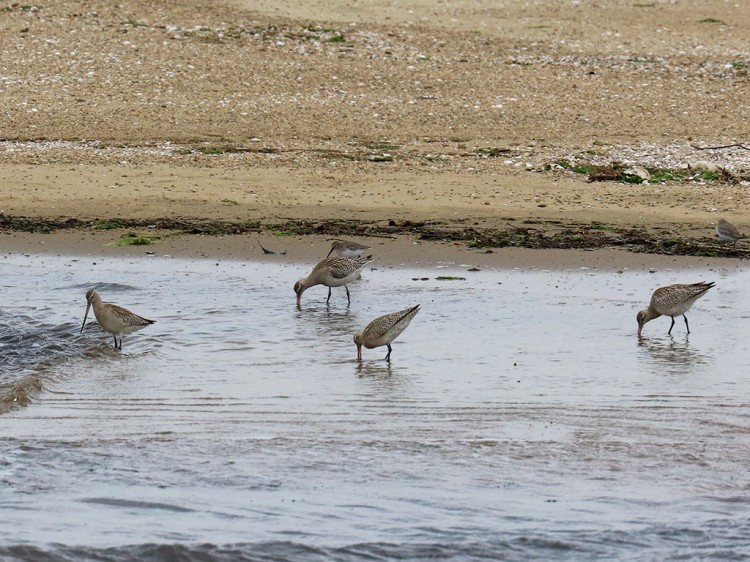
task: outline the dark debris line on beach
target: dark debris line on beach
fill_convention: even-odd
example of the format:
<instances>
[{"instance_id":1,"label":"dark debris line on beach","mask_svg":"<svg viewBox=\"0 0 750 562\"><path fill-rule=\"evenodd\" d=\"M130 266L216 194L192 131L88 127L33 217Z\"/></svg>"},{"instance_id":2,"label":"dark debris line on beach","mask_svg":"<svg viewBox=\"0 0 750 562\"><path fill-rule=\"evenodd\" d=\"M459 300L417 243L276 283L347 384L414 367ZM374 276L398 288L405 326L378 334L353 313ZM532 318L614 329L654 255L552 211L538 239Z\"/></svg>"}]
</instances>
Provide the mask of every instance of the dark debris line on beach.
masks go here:
<instances>
[{"instance_id":1,"label":"dark debris line on beach","mask_svg":"<svg viewBox=\"0 0 750 562\"><path fill-rule=\"evenodd\" d=\"M619 247L635 252L671 255L744 258L750 256L750 250L739 244L735 247L719 243L716 239L707 237L699 238L682 237L667 229L650 231L646 229L605 226L596 223L586 224L564 224L559 221L544 221L528 220L517 226L509 223L506 228L491 228L476 226L462 227L435 221L318 221L300 220L264 224L257 221L236 222L191 218L85 220L73 218L34 218L0 214L0 232L50 233L60 230L146 229L172 232L176 234L221 236L265 232L282 232L289 235L364 236L388 237L411 235L421 240L463 242L470 247L486 251L496 248L513 247L536 249L589 249Z\"/></svg>"}]
</instances>

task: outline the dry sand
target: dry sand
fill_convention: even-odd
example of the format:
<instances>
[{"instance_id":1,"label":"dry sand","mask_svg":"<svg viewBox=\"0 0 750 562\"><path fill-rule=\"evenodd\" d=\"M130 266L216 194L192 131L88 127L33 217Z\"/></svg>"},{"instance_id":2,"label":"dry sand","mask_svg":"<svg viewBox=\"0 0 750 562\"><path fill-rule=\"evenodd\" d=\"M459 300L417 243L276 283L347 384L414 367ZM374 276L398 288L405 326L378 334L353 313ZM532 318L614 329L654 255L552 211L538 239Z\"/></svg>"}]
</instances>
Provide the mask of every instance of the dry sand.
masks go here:
<instances>
[{"instance_id":1,"label":"dry sand","mask_svg":"<svg viewBox=\"0 0 750 562\"><path fill-rule=\"evenodd\" d=\"M419 0L409 3L364 0L221 2L173 1L77 2L63 0L31 7L18 5L0 12L0 92L3 140L0 144L0 213L8 217L99 219L154 219L186 217L265 225L290 221L437 221L448 228L470 226L479 229L507 228L507 222L601 223L624 229L643 226L689 237L708 237L720 214L747 230L748 183L686 181L647 185L589 181L555 164L561 160L702 169L709 162L740 174L749 167L750 150L740 147L712 150L694 148L746 142L750 116L747 35L750 5L720 0L625 3L614 0L494 2ZM1 237L5 245L36 243L17 233ZM76 245L76 233L59 239Z\"/></svg>"}]
</instances>

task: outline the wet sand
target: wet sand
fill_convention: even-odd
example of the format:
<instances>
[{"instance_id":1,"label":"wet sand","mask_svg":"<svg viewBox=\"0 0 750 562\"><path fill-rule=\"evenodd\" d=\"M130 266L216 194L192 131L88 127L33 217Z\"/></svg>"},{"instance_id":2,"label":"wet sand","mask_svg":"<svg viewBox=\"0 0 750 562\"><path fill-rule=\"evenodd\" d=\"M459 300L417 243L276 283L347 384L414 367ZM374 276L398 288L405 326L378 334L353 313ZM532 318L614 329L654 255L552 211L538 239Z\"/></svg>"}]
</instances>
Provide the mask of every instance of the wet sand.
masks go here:
<instances>
[{"instance_id":1,"label":"wet sand","mask_svg":"<svg viewBox=\"0 0 750 562\"><path fill-rule=\"evenodd\" d=\"M7 255L14 253L44 254L95 258L120 256L140 258L146 255L223 260L243 260L301 264L300 274L304 273L303 269L324 258L329 252L331 245L330 237L317 235L295 236L276 236L267 233L226 236L196 235L174 235L166 231L155 243L145 246L116 246L124 231L86 231L70 230L50 234L28 233L0 233L0 244ZM409 236L398 235L391 237L359 237L351 239L372 247L367 251L375 256L373 267L456 265L481 268L520 269L572 269L585 268L613 272L629 270L660 272L671 270L682 270L711 268L728 270L742 268L744 259L689 256L668 256L633 252L622 249L606 248L590 250L505 248L493 249L471 249L462 242L438 241L422 241ZM286 253L273 255L265 254L260 246L272 251Z\"/></svg>"}]
</instances>

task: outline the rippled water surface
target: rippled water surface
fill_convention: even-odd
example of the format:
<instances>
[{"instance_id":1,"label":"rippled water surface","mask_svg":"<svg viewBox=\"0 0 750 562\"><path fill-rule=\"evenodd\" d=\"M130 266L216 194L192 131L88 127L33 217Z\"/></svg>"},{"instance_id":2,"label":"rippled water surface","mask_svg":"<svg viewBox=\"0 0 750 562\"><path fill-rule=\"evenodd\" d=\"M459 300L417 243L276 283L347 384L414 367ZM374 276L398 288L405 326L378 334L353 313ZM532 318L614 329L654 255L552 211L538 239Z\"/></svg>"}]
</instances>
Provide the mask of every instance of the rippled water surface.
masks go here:
<instances>
[{"instance_id":1,"label":"rippled water surface","mask_svg":"<svg viewBox=\"0 0 750 562\"><path fill-rule=\"evenodd\" d=\"M163 560L544 559L744 559L750 556L750 384L748 275L738 268L615 272L518 270L498 254L499 269L468 273L466 266L368 269L352 288L349 307L343 289L335 289L328 307L325 288L310 288L297 311L292 286L313 264L182 260L170 258L69 258L13 255L1 258L0 347L0 559L99 560ZM637 340L635 316L658 285L714 280L718 284L689 312L691 335L680 318L668 337L669 318L651 321ZM96 285L105 301L121 304L158 323L124 339L123 353L113 350L110 338L92 322L80 336L86 289ZM364 350L364 363L358 366L352 335L376 316L420 303L423 309L394 345L391 365L383 361L386 349ZM437 280L438 275L463 276L465 280Z\"/></svg>"}]
</instances>

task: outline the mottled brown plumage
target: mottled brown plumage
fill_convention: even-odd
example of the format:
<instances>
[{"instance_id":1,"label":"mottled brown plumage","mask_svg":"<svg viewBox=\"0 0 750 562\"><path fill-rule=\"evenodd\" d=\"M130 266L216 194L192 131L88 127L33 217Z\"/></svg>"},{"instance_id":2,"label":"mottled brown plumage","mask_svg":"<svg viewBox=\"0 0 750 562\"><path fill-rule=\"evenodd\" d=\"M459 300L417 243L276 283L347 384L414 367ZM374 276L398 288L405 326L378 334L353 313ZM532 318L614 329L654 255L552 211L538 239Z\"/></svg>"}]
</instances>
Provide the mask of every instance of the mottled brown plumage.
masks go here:
<instances>
[{"instance_id":1,"label":"mottled brown plumage","mask_svg":"<svg viewBox=\"0 0 750 562\"><path fill-rule=\"evenodd\" d=\"M369 323L363 331L354 335L354 342L357 347L358 361L362 361L362 346L370 349L386 345L389 351L384 360L389 361L392 349L390 343L406 329L419 310L420 304L406 309L379 317Z\"/></svg>"},{"instance_id":2,"label":"mottled brown plumage","mask_svg":"<svg viewBox=\"0 0 750 562\"><path fill-rule=\"evenodd\" d=\"M90 308L93 307L95 317L98 323L103 330L109 333L113 334L115 348L122 350L122 339L124 334L134 332L156 322L155 321L144 318L122 307L108 303L104 303L98 293L93 289L89 289L86 294L87 306L81 330L81 334L84 329Z\"/></svg>"},{"instance_id":3,"label":"mottled brown plumage","mask_svg":"<svg viewBox=\"0 0 750 562\"><path fill-rule=\"evenodd\" d=\"M743 236L736 227L722 218L720 219L716 228L716 233L720 240L724 242L731 242L734 247L737 241L743 238Z\"/></svg>"},{"instance_id":4,"label":"mottled brown plumage","mask_svg":"<svg viewBox=\"0 0 750 562\"><path fill-rule=\"evenodd\" d=\"M336 257L327 258L318 263L308 276L297 281L294 286L294 291L297 296L297 306L301 306L301 297L304 291L313 286L322 284L329 288L327 302L329 302L331 294L331 287L345 286L348 302L350 302L350 296L347 284L360 278L362 268L373 260L373 256L369 255L364 257L360 256L352 258Z\"/></svg>"},{"instance_id":5,"label":"mottled brown plumage","mask_svg":"<svg viewBox=\"0 0 750 562\"><path fill-rule=\"evenodd\" d=\"M639 337L644 325L651 320L663 315L672 317L672 322L668 334L670 334L675 323L674 316L682 315L685 321L687 332L690 333L688 322L685 314L699 297L704 295L708 290L714 286L713 282L701 282L693 284L678 284L662 287L654 291L648 308L639 312L637 316L638 330Z\"/></svg>"},{"instance_id":6,"label":"mottled brown plumage","mask_svg":"<svg viewBox=\"0 0 750 562\"><path fill-rule=\"evenodd\" d=\"M338 256L351 258L359 256L366 250L370 249L371 247L360 244L356 242L339 239L332 239L333 241L331 248L327 257L328 257L335 252Z\"/></svg>"}]
</instances>

